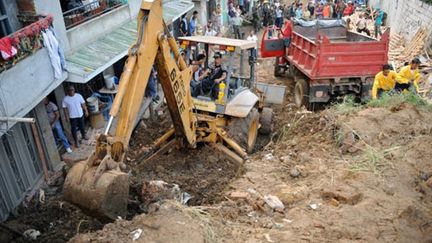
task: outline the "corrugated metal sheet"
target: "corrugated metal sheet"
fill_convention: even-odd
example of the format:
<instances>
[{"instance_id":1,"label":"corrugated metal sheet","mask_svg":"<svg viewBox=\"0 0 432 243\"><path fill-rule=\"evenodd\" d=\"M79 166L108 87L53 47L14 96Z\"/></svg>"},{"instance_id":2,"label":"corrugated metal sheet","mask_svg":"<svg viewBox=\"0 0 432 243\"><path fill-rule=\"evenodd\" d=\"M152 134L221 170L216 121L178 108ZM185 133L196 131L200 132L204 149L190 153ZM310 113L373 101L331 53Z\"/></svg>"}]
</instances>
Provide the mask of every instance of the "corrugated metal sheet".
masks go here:
<instances>
[{"instance_id":1,"label":"corrugated metal sheet","mask_svg":"<svg viewBox=\"0 0 432 243\"><path fill-rule=\"evenodd\" d=\"M78 83L85 83L125 56L126 56L129 48L136 40L137 32L137 20L133 20L120 27L71 54L66 56L67 65L67 69L69 73L68 81ZM181 15L192 9L194 5L191 1L183 0L176 0L163 2L163 17L166 23L169 24L181 17Z\"/></svg>"},{"instance_id":2,"label":"corrugated metal sheet","mask_svg":"<svg viewBox=\"0 0 432 243\"><path fill-rule=\"evenodd\" d=\"M16 208L22 201L27 191L34 187L37 181L41 179L43 173L40 160L37 152L29 124L22 123L18 123L4 135L0 138L0 222L6 220L10 212Z\"/></svg>"}]
</instances>

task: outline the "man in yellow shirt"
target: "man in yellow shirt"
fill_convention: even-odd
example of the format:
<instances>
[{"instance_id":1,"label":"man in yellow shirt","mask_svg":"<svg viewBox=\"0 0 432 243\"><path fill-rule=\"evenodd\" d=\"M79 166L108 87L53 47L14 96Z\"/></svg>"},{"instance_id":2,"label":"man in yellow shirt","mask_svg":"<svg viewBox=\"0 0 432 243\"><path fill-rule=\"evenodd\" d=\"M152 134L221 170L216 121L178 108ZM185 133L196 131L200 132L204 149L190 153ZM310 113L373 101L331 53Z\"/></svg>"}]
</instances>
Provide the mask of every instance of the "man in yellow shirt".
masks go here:
<instances>
[{"instance_id":1,"label":"man in yellow shirt","mask_svg":"<svg viewBox=\"0 0 432 243\"><path fill-rule=\"evenodd\" d=\"M420 78L420 73L418 69L420 62L419 58L414 58L411 62L411 64L404 67L400 70L397 76L396 81L395 90L398 92L404 92L409 91L409 90L413 84L416 93L420 90L419 89L418 83Z\"/></svg>"},{"instance_id":2,"label":"man in yellow shirt","mask_svg":"<svg viewBox=\"0 0 432 243\"><path fill-rule=\"evenodd\" d=\"M383 66L383 70L376 75L375 78L372 90L372 99L376 99L380 97L384 92L388 92L394 89L395 85L395 82L397 74L396 72L392 71L390 65L386 64L384 65Z\"/></svg>"}]
</instances>

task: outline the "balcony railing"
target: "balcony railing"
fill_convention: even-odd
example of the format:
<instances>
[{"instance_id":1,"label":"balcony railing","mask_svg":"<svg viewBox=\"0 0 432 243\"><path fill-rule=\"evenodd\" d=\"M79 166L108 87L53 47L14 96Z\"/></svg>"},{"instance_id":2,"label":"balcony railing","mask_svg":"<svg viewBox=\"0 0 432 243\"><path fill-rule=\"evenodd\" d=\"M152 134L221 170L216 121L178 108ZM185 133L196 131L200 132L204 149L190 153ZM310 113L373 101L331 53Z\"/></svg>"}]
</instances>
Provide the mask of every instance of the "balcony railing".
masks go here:
<instances>
[{"instance_id":1,"label":"balcony railing","mask_svg":"<svg viewBox=\"0 0 432 243\"><path fill-rule=\"evenodd\" d=\"M8 36L2 38L2 41L4 38L8 38L12 46L16 49L17 53L12 57L5 61L1 56L0 59L0 73L14 66L18 62L26 57L31 55L43 47L43 39L41 33L45 29L49 28L53 21L53 17L50 15L47 16L33 16L38 20L15 32Z\"/></svg>"},{"instance_id":2,"label":"balcony railing","mask_svg":"<svg viewBox=\"0 0 432 243\"><path fill-rule=\"evenodd\" d=\"M87 4L76 7L63 13L66 29L69 29L73 27L83 23L98 16L102 14L110 11L118 7L127 3L127 0L95 0Z\"/></svg>"}]
</instances>

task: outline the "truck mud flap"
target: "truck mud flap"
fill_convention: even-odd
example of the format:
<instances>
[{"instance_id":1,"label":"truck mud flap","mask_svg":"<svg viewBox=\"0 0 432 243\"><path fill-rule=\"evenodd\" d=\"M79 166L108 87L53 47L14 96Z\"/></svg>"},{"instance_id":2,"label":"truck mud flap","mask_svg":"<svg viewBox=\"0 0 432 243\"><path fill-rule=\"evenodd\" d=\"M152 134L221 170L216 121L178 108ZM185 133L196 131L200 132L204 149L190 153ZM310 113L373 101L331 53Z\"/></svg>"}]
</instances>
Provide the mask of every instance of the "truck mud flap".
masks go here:
<instances>
[{"instance_id":1,"label":"truck mud flap","mask_svg":"<svg viewBox=\"0 0 432 243\"><path fill-rule=\"evenodd\" d=\"M330 86L328 85L311 85L309 91L309 102L312 103L327 103L330 99Z\"/></svg>"}]
</instances>

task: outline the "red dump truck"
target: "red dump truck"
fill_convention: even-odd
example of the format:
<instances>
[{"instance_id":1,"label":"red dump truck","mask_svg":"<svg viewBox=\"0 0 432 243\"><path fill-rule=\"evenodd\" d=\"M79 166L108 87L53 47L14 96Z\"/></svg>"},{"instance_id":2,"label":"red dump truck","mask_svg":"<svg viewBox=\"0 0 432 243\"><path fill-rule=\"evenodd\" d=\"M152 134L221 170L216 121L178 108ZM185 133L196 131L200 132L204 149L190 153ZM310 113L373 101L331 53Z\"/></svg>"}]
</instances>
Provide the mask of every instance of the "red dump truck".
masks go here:
<instances>
[{"instance_id":1,"label":"red dump truck","mask_svg":"<svg viewBox=\"0 0 432 243\"><path fill-rule=\"evenodd\" d=\"M278 76L287 71L293 78L295 82L295 101L298 106L305 106L311 109L318 103L327 103L347 94L352 94L363 100L369 99L375 75L382 69L382 65L388 63L389 31L385 32L380 40L346 30L343 20L317 20L315 21L298 21L289 24L292 29L290 45L286 52L282 39L276 35L272 28L267 28L264 32L261 44L261 57L275 57L275 75Z\"/></svg>"}]
</instances>

